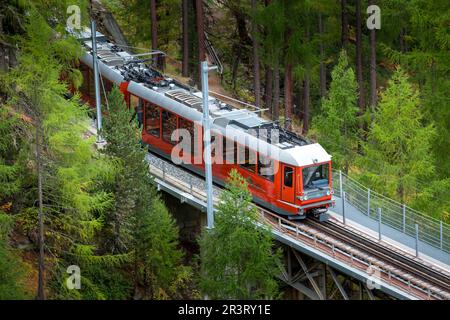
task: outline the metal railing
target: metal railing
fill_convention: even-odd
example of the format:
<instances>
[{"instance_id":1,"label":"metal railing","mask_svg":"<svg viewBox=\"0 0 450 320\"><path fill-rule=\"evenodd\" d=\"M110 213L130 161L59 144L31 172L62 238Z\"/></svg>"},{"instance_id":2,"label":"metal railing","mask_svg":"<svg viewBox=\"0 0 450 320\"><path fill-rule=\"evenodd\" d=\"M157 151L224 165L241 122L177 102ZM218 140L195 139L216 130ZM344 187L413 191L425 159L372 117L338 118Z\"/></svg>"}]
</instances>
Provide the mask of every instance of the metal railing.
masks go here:
<instances>
[{"instance_id":1,"label":"metal railing","mask_svg":"<svg viewBox=\"0 0 450 320\"><path fill-rule=\"evenodd\" d=\"M415 296L425 299L449 299L448 295L425 283L416 279L389 265L379 260L370 258L367 254L338 241L337 242L325 234L322 234L304 224L297 224L271 212L261 207L257 207L261 218L260 226L269 226L286 236L295 240L308 243L309 246L321 251L364 272L369 272L373 275L368 278L375 283L383 281L406 291ZM205 190L197 188L193 185L192 178L185 181L184 177L178 176L184 171L164 162L161 167L153 164L149 163L149 167L150 171L155 178L158 178L178 189L180 194L187 193L203 201L206 200L206 195ZM216 197L213 202L219 202Z\"/></svg>"},{"instance_id":2,"label":"metal railing","mask_svg":"<svg viewBox=\"0 0 450 320\"><path fill-rule=\"evenodd\" d=\"M366 187L339 170L333 170L333 177L335 194L342 199L345 193L345 201L357 209L362 214L372 219L390 227L450 254L450 226L442 221L426 215L405 205L393 200Z\"/></svg>"}]
</instances>

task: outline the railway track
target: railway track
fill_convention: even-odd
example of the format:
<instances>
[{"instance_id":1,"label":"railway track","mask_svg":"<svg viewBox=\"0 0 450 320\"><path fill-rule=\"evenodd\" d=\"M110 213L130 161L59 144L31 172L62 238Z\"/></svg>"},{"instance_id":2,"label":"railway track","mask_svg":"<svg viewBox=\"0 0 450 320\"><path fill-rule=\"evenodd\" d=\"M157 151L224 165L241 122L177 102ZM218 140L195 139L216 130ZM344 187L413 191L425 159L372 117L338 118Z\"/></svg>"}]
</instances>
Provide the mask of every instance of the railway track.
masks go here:
<instances>
[{"instance_id":1,"label":"railway track","mask_svg":"<svg viewBox=\"0 0 450 320\"><path fill-rule=\"evenodd\" d=\"M422 299L450 299L450 275L446 271L415 259L407 253L385 243L381 244L367 235L355 230L348 226L339 225L339 222L319 222L311 218L300 222L291 221L257 205L263 221L267 223L284 234L301 241L305 244L320 250L364 272L370 267L378 268L381 272L380 280L411 293L415 296ZM177 187L184 192L206 201L206 197L203 179L181 167L177 166L158 156L154 155L148 159L152 174ZM222 188L215 185L214 190L216 197Z\"/></svg>"},{"instance_id":2,"label":"railway track","mask_svg":"<svg viewBox=\"0 0 450 320\"><path fill-rule=\"evenodd\" d=\"M404 253L400 253L369 239L368 238L350 230L348 228L331 221L323 222L319 222L314 219L307 219L304 223L315 228L317 230L325 233L353 247L360 248L364 250L367 254L386 262L396 268L412 275L416 278L419 278L433 286L439 291L450 293L450 274L441 269L423 263L409 256Z\"/></svg>"}]
</instances>

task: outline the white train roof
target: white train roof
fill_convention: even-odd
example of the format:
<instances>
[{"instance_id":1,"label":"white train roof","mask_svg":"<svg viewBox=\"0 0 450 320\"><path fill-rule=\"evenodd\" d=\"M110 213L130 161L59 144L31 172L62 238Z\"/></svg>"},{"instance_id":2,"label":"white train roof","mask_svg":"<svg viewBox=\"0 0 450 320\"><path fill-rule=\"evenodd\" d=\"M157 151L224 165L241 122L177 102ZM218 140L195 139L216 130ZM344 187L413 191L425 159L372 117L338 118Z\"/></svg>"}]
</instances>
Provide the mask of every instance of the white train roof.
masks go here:
<instances>
[{"instance_id":1,"label":"white train roof","mask_svg":"<svg viewBox=\"0 0 450 320\"><path fill-rule=\"evenodd\" d=\"M283 129L276 124L258 116L256 112L245 109L238 109L220 100L210 96L209 104L212 134L218 133L239 143L281 162L295 166L306 166L329 161L331 157L320 144L311 142L304 138ZM97 32L97 54L100 74L118 85L125 81L129 82L128 87L129 92L194 122L201 125L202 119L202 92L163 75L156 70L144 64L145 59L140 59L144 54L135 55L127 52L107 40L102 34ZM91 52L92 44L90 38L90 29L86 30L75 35L81 40L87 51L80 60L92 68L93 64L93 58Z\"/></svg>"}]
</instances>

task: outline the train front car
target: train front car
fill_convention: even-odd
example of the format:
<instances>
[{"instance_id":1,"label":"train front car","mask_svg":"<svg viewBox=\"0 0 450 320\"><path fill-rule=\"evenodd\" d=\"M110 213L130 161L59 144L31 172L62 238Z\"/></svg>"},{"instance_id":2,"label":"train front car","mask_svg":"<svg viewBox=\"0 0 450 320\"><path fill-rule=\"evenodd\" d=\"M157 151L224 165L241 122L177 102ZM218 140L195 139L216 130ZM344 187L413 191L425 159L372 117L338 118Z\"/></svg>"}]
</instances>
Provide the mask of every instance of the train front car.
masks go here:
<instances>
[{"instance_id":1,"label":"train front car","mask_svg":"<svg viewBox=\"0 0 450 320\"><path fill-rule=\"evenodd\" d=\"M255 202L259 205L291 219L304 219L311 214L326 221L328 207L333 204L332 196L331 157L320 145L283 128L279 124L261 117L261 109L254 107L249 110L233 106L209 95L209 107L212 133L215 143L212 170L214 183L224 187L232 169L236 169L249 183L249 188ZM148 66L139 59L108 41L102 34L98 33L97 40L98 63L104 90L101 102L114 84L119 85L128 107L140 111L141 117L136 117L142 129L142 142L147 145L150 151L185 168L199 175L204 175L202 132L203 105L201 92L164 75ZM80 67L85 81L80 89L85 100L93 105L94 98L90 30L77 35L87 51L81 59ZM183 147L183 159L173 150L179 142L172 140L174 130L182 129L191 136L190 142ZM248 107L247 103L241 105Z\"/></svg>"},{"instance_id":2,"label":"train front car","mask_svg":"<svg viewBox=\"0 0 450 320\"><path fill-rule=\"evenodd\" d=\"M292 204L290 208L295 207L296 213L288 216L291 219L303 219L309 216L315 216L321 221L327 220L328 216L326 213L329 207L334 205L332 180L331 157L319 143L306 143L308 144L297 145L293 148L282 151L286 160L285 163L281 163L281 201Z\"/></svg>"}]
</instances>

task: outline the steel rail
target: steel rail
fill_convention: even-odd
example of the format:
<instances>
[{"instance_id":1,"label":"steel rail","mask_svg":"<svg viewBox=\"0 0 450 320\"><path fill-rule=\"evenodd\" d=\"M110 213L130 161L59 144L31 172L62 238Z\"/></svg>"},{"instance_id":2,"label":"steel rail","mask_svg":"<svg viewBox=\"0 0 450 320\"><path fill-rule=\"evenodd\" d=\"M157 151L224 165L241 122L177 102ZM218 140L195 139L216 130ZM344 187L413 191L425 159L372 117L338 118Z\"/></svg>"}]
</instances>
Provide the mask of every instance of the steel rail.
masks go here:
<instances>
[{"instance_id":1,"label":"steel rail","mask_svg":"<svg viewBox=\"0 0 450 320\"><path fill-rule=\"evenodd\" d=\"M367 272L368 268L374 268L382 274L379 280L405 291L417 297L424 299L450 299L450 290L447 275L440 275L438 270L433 273L422 270L430 267L418 261L414 261L413 266L407 264L412 260L405 256L406 252L389 253L392 249L372 241L365 236L347 230L348 226L336 230L339 226L332 229L331 223L318 223L309 219L304 222L294 222L282 217L271 211L257 205L262 221L286 235L322 251L330 256L362 271ZM175 177L173 178L162 169L149 163L149 169L154 168L151 173L175 187L180 188L203 201L207 198L203 190L194 190L190 184ZM165 165L170 165L191 175L191 172L164 160ZM373 278L370 274L368 278Z\"/></svg>"},{"instance_id":2,"label":"steel rail","mask_svg":"<svg viewBox=\"0 0 450 320\"><path fill-rule=\"evenodd\" d=\"M450 292L437 287L414 276L397 267L393 266L390 259L380 259L379 255L375 256L372 252L366 252L366 248L357 241L351 244L347 241L343 241L342 236L334 233L329 234L327 229L320 231L322 223L318 223L319 228L307 223L295 223L279 216L263 208L258 207L263 220L269 223L271 227L285 234L289 235L293 238L309 245L314 248L326 253L332 257L348 264L353 267L366 272L369 270L380 272L378 276L370 276L372 282L383 281L388 284L398 288L421 299L435 299L446 300L450 299Z\"/></svg>"},{"instance_id":3,"label":"steel rail","mask_svg":"<svg viewBox=\"0 0 450 320\"><path fill-rule=\"evenodd\" d=\"M372 256L377 257L405 271L415 275L447 292L450 292L450 275L443 270L438 271L436 267L423 265L425 264L405 255L389 249L385 246L370 240L366 237L351 231L347 228L330 221L324 222L319 222L314 219L306 219L305 224L310 225L317 229L335 237L345 242L358 247L363 248L365 252L370 253Z\"/></svg>"}]
</instances>

